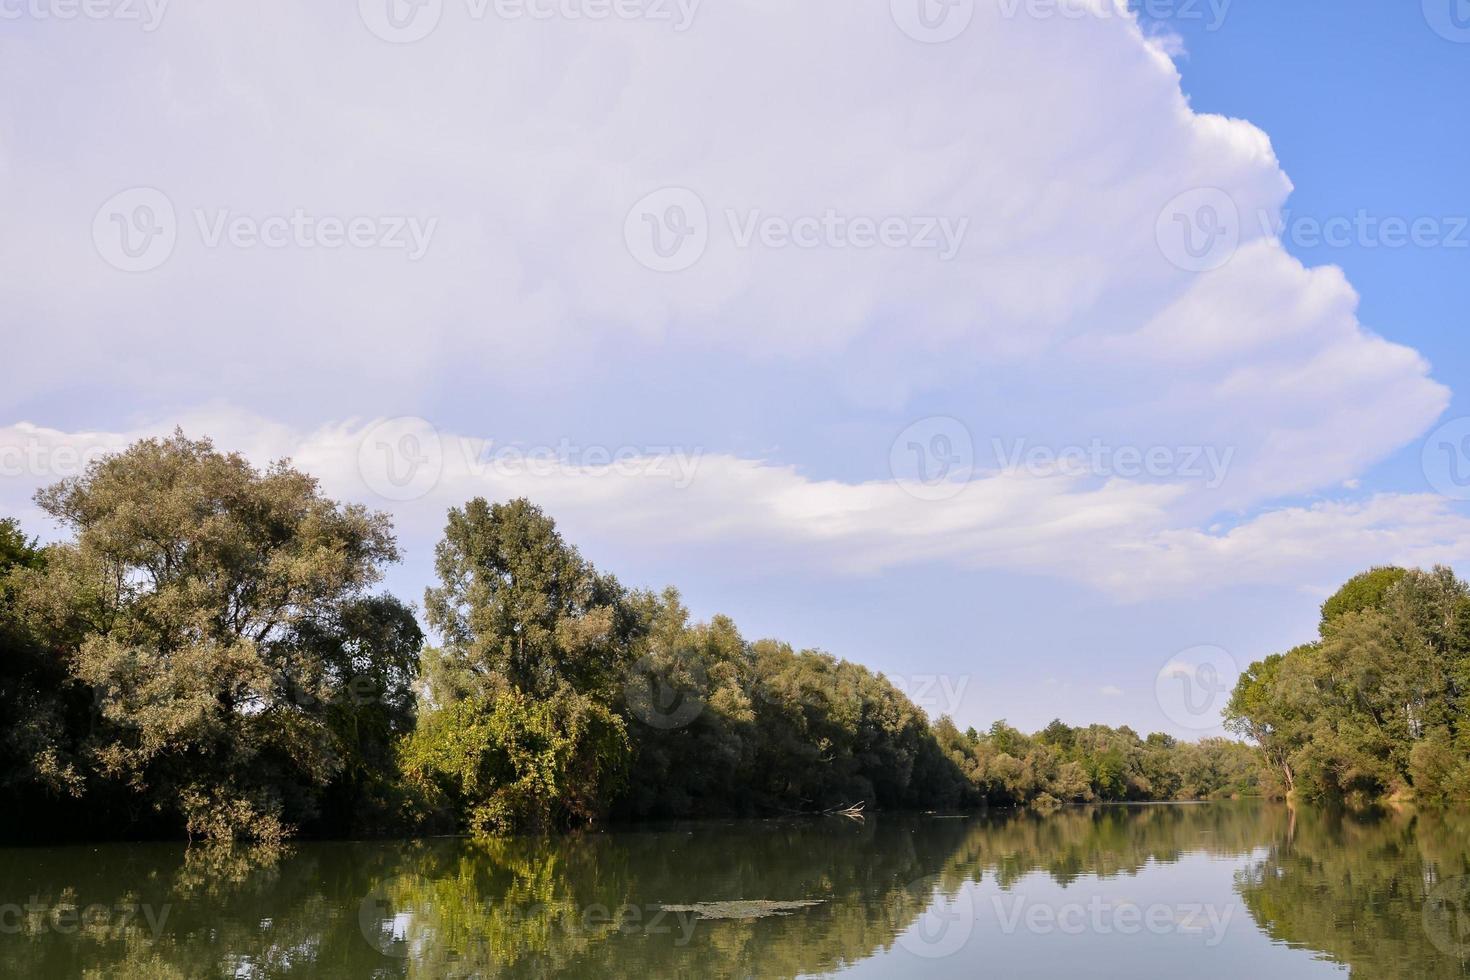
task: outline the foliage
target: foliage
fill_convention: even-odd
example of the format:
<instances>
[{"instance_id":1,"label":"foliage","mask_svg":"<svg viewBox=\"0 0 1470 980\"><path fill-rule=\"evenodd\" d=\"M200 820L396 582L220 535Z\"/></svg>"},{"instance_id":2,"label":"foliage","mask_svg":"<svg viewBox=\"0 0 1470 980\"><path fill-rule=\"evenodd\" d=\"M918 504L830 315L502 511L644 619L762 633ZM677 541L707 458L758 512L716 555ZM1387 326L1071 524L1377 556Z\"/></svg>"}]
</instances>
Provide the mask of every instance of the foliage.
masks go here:
<instances>
[{"instance_id":1,"label":"foliage","mask_svg":"<svg viewBox=\"0 0 1470 980\"><path fill-rule=\"evenodd\" d=\"M1325 605L1319 640L1252 665L1240 678L1226 712L1231 729L1255 741L1266 764L1285 790L1309 799L1338 800L1360 805L1383 797L1412 795L1423 803L1442 804L1464 799L1470 784L1470 618L1470 588L1447 568L1429 570L1379 569L1354 578Z\"/></svg>"},{"instance_id":2,"label":"foliage","mask_svg":"<svg viewBox=\"0 0 1470 980\"><path fill-rule=\"evenodd\" d=\"M537 695L551 694L565 683L580 691L608 695L618 675L631 624L617 580L601 575L562 539L550 517L524 499L494 506L479 498L450 511L443 539L436 549L436 568L441 584L426 591L425 607L428 624L445 638L444 646L435 652L427 672L434 701L441 703L508 687Z\"/></svg>"},{"instance_id":3,"label":"foliage","mask_svg":"<svg viewBox=\"0 0 1470 980\"><path fill-rule=\"evenodd\" d=\"M549 699L538 699L516 690L466 698L424 716L418 729L403 744L401 764L405 779L450 825L484 835L524 831L542 832L570 825L585 825L595 822L620 785L628 747L622 720L587 697L565 689Z\"/></svg>"},{"instance_id":4,"label":"foliage","mask_svg":"<svg viewBox=\"0 0 1470 980\"><path fill-rule=\"evenodd\" d=\"M87 696L70 683L64 662L48 647L23 610L20 587L26 575L41 572L46 556L36 543L24 536L15 520L0 520L0 788L9 803L0 819L6 825L21 822L24 814L49 817L48 796L75 797L82 792L82 778L75 763L73 739L69 736L76 716L87 711Z\"/></svg>"},{"instance_id":5,"label":"foliage","mask_svg":"<svg viewBox=\"0 0 1470 980\"><path fill-rule=\"evenodd\" d=\"M401 699L420 633L392 599L370 600L365 592L397 554L387 517L323 498L314 480L281 462L260 473L243 458L177 434L167 439L143 441L38 494L37 501L75 539L48 548L41 564L9 577L17 601L46 647L51 672L65 676L61 687L90 694L88 710L54 741L75 750L61 771L61 783L130 826L153 823L211 837L279 838L300 821L315 820L323 793L350 763L355 747L338 708L357 664L380 683L379 692ZM44 778L47 755L34 753L31 768Z\"/></svg>"},{"instance_id":6,"label":"foliage","mask_svg":"<svg viewBox=\"0 0 1470 980\"><path fill-rule=\"evenodd\" d=\"M17 833L25 819L71 834L99 823L115 833L279 841L294 832L337 834L429 829L494 834L585 826L605 819L822 812L861 803L873 809L925 809L1205 797L1255 792L1259 785L1245 746L1220 739L1191 744L1104 726L1074 728L1057 721L1032 737L999 720L983 733L930 718L884 676L819 650L800 650L774 639L748 640L726 616L695 623L677 591L630 591L582 557L545 513L525 499L495 504L477 498L449 512L423 614L442 642L427 650L413 608L370 589L398 554L386 516L324 498L313 479L282 461L260 471L240 456L178 434L141 442L38 494L38 503L70 536L41 550L11 522L0 523L0 782L27 815L8 815L5 833ZM1449 735L1416 753L1373 749L1352 757L1373 786L1397 765L1449 795L1463 783L1452 761L1461 748ZM1376 603L1430 623L1449 599L1392 607L1395 592L1362 588ZM1355 599L1333 623L1355 623L1369 607ZM1321 760L1300 762L1327 769L1341 761L1324 748ZM1414 723L1444 725L1425 712Z\"/></svg>"},{"instance_id":7,"label":"foliage","mask_svg":"<svg viewBox=\"0 0 1470 980\"><path fill-rule=\"evenodd\" d=\"M1373 569L1355 576L1346 583L1324 603L1321 609L1321 627L1323 631L1334 621L1347 614L1382 608L1387 593L1404 578L1407 573L1405 569L1390 566Z\"/></svg>"}]
</instances>

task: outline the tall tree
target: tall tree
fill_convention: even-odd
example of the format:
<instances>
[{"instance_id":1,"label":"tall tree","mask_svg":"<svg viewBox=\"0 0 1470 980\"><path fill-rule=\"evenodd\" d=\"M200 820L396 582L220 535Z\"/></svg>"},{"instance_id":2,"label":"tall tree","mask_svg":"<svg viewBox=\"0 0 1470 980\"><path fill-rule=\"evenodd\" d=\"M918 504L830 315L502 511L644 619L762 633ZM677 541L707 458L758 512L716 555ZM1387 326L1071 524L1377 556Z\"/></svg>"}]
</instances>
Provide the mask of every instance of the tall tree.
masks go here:
<instances>
[{"instance_id":1,"label":"tall tree","mask_svg":"<svg viewBox=\"0 0 1470 980\"><path fill-rule=\"evenodd\" d=\"M434 702L442 704L473 694L486 694L507 688L547 697L565 684L579 692L611 696L626 664L637 621L616 578L601 574L562 538L551 518L524 498L494 506L479 498L450 511L444 537L436 549L436 568L441 585L425 592L427 623L443 637L443 647L430 655L426 670Z\"/></svg>"},{"instance_id":2,"label":"tall tree","mask_svg":"<svg viewBox=\"0 0 1470 980\"><path fill-rule=\"evenodd\" d=\"M166 820L180 819L191 835L279 837L296 821L315 817L321 791L343 767L342 748L328 717L349 682L345 648L359 664L377 664L385 656L401 674L407 651L416 646L417 627L402 617L361 617L354 613L397 552L387 518L355 505L342 507L321 495L315 480L281 461L261 473L243 458L177 432L169 438L145 440L36 495L41 507L76 538L48 550L45 567L22 578L22 601L68 645L67 662L72 679L92 689L95 707L82 750L92 778L125 788Z\"/></svg>"}]
</instances>

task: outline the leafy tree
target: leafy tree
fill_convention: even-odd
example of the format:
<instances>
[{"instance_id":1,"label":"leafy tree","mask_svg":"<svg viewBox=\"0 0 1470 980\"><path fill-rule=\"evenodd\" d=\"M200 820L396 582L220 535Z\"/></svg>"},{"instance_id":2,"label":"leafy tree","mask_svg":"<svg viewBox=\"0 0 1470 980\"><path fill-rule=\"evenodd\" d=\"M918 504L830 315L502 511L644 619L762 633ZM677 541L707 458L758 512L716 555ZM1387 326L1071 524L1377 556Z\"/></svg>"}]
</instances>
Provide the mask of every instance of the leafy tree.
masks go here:
<instances>
[{"instance_id":1,"label":"leafy tree","mask_svg":"<svg viewBox=\"0 0 1470 980\"><path fill-rule=\"evenodd\" d=\"M1348 613L1357 613L1381 608L1390 590L1407 574L1405 569L1394 567L1379 567L1353 577L1323 604L1321 611L1321 626L1323 633L1333 621Z\"/></svg>"},{"instance_id":2,"label":"leafy tree","mask_svg":"<svg viewBox=\"0 0 1470 980\"><path fill-rule=\"evenodd\" d=\"M279 838L298 821L315 818L321 793L343 768L342 741L333 733L331 711L345 685L344 650L357 662L376 665L382 656L401 665L417 634L400 616L390 628L350 637L355 607L397 552L386 516L323 498L313 479L281 462L259 472L243 458L177 432L171 438L145 440L36 495L41 508L76 538L48 549L43 566L20 578L20 600L63 653L70 681L90 688L94 701L78 751L88 784L126 792L130 816L139 817L138 802L169 824L179 819L193 836Z\"/></svg>"},{"instance_id":3,"label":"leafy tree","mask_svg":"<svg viewBox=\"0 0 1470 980\"><path fill-rule=\"evenodd\" d=\"M1270 770L1280 775L1286 789L1312 799L1337 799L1358 803L1411 792L1424 803L1449 802L1470 785L1470 740L1466 732L1467 659L1470 655L1470 588L1445 567L1428 571L1380 568L1354 578L1325 605L1320 640L1250 666L1239 682L1226 713L1231 729L1256 741Z\"/></svg>"},{"instance_id":4,"label":"leafy tree","mask_svg":"<svg viewBox=\"0 0 1470 980\"><path fill-rule=\"evenodd\" d=\"M626 663L627 643L636 624L616 580L599 573L563 540L551 518L525 499L493 505L479 498L450 511L443 539L436 549L436 568L441 585L426 591L425 606L428 624L445 638L443 647L430 655L426 667L432 698L440 703L508 688L540 696L553 694L565 683L580 692L610 697Z\"/></svg>"},{"instance_id":5,"label":"leafy tree","mask_svg":"<svg viewBox=\"0 0 1470 980\"><path fill-rule=\"evenodd\" d=\"M454 827L480 834L502 834L523 831L541 832L597 822L622 782L628 747L622 719L588 697L565 690L546 700L518 691L506 690L485 697L473 696L428 714L403 747L401 765L410 786L419 791L428 811Z\"/></svg>"},{"instance_id":6,"label":"leafy tree","mask_svg":"<svg viewBox=\"0 0 1470 980\"><path fill-rule=\"evenodd\" d=\"M9 803L0 819L6 826L42 827L54 821L56 799L72 799L81 793L83 782L75 761L75 732L88 707L87 692L70 683L64 658L48 646L24 609L21 594L27 576L39 574L45 563L45 552L24 535L15 519L0 520L0 787Z\"/></svg>"}]
</instances>

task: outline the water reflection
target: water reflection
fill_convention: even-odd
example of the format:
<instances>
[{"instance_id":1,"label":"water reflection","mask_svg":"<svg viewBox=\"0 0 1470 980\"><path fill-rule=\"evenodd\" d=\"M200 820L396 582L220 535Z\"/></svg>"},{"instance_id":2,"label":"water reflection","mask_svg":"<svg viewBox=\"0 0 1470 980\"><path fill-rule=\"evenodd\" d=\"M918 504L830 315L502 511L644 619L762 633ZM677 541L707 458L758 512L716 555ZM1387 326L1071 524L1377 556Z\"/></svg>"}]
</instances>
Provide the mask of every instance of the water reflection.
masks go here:
<instances>
[{"instance_id":1,"label":"water reflection","mask_svg":"<svg viewBox=\"0 0 1470 980\"><path fill-rule=\"evenodd\" d=\"M788 977L853 971L878 975L1047 975L1105 954L1117 973L1153 976L1161 963L1191 964L1196 976L1348 965L1356 976L1470 976L1465 876L1470 870L1470 827L1464 820L1402 815L1352 819L1258 804L1071 809L1046 817L1015 813L966 818L907 817L701 824L549 840L298 844L284 851L188 851L169 845L0 850L0 976L378 976ZM1231 905L1249 910L1231 923Z\"/></svg>"},{"instance_id":2,"label":"water reflection","mask_svg":"<svg viewBox=\"0 0 1470 980\"><path fill-rule=\"evenodd\" d=\"M1275 940L1321 952L1333 961L1352 965L1354 978L1470 975L1470 816L1387 812L1372 818L1357 818L1302 809L1293 813L1283 836L1273 840L1268 855L1238 873L1238 889L1257 925Z\"/></svg>"}]
</instances>

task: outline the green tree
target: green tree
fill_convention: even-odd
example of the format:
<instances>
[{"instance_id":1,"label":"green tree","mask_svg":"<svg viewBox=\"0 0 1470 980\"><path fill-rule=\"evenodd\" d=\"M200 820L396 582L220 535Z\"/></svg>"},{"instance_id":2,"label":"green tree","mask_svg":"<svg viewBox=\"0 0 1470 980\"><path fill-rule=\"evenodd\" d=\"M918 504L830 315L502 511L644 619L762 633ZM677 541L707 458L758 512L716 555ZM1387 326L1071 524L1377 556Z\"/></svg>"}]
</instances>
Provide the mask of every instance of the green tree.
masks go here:
<instances>
[{"instance_id":1,"label":"green tree","mask_svg":"<svg viewBox=\"0 0 1470 980\"><path fill-rule=\"evenodd\" d=\"M1279 776L1287 789L1312 799L1329 798L1358 803L1411 791L1423 802L1449 801L1470 783L1470 738L1466 732L1466 681L1470 679L1470 588L1445 567L1431 570L1377 569L1354 578L1324 605L1320 640L1252 665L1240 679L1226 713L1231 729L1256 741L1269 768Z\"/></svg>"},{"instance_id":2,"label":"green tree","mask_svg":"<svg viewBox=\"0 0 1470 980\"><path fill-rule=\"evenodd\" d=\"M594 700L565 689L547 700L512 690L464 699L424 716L418 730L403 744L401 766L406 777L425 802L427 811L446 821L453 828L489 835L528 831L541 832L596 823L623 782L629 747L622 719Z\"/></svg>"},{"instance_id":3,"label":"green tree","mask_svg":"<svg viewBox=\"0 0 1470 980\"><path fill-rule=\"evenodd\" d=\"M1407 573L1405 569L1390 566L1376 568L1353 577L1322 605L1321 612L1321 628L1323 632L1333 621L1346 614L1382 608L1388 593Z\"/></svg>"},{"instance_id":4,"label":"green tree","mask_svg":"<svg viewBox=\"0 0 1470 980\"><path fill-rule=\"evenodd\" d=\"M615 578L600 574L562 539L551 517L524 499L492 505L479 498L450 511L444 537L436 549L436 569L440 584L426 591L425 607L428 624L443 637L444 645L426 656L426 674L432 699L439 704L509 688L545 697L567 684L577 691L610 698L626 666L628 644L637 623Z\"/></svg>"},{"instance_id":5,"label":"green tree","mask_svg":"<svg viewBox=\"0 0 1470 980\"><path fill-rule=\"evenodd\" d=\"M348 638L354 607L397 554L387 518L358 506L341 506L319 494L315 480L281 462L261 473L243 458L177 432L167 439L149 439L93 464L85 474L42 490L36 500L75 540L49 548L44 565L21 576L20 600L64 653L71 680L90 689L94 705L79 749L90 781L118 788L169 823L179 819L192 836L279 838L297 822L316 818L321 792L343 768L342 743L331 728L330 706L339 701L345 681L344 649L359 662L403 661L417 633L399 617L396 628Z\"/></svg>"},{"instance_id":6,"label":"green tree","mask_svg":"<svg viewBox=\"0 0 1470 980\"><path fill-rule=\"evenodd\" d=\"M88 693L69 681L64 655L47 644L22 605L22 591L28 575L40 574L45 562L45 552L23 534L17 521L0 519L0 787L9 802L0 816L0 826L40 828L54 823L56 799L74 799L84 787L75 756L77 730L89 707Z\"/></svg>"}]
</instances>

